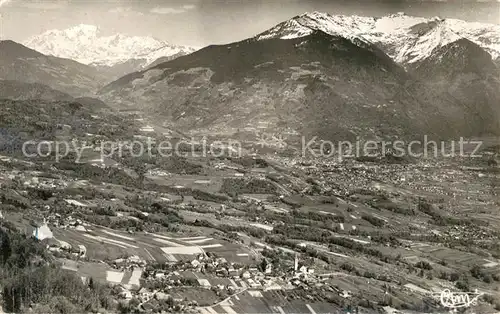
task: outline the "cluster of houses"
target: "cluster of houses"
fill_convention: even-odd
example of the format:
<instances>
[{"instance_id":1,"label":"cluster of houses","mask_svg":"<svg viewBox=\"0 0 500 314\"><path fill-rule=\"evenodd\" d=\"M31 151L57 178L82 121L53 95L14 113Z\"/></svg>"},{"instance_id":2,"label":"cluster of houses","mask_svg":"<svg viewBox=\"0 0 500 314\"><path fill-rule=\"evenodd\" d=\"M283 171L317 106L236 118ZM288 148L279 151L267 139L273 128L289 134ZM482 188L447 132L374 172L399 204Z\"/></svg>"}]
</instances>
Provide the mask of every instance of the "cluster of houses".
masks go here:
<instances>
[{"instance_id":1,"label":"cluster of houses","mask_svg":"<svg viewBox=\"0 0 500 314\"><path fill-rule=\"evenodd\" d=\"M49 215L48 220L51 225L52 225L59 229L75 229L73 230L84 232L91 225L85 222L80 219L72 217L71 215L66 217L63 217L59 214Z\"/></svg>"},{"instance_id":2,"label":"cluster of houses","mask_svg":"<svg viewBox=\"0 0 500 314\"><path fill-rule=\"evenodd\" d=\"M60 229L72 229L82 231L86 231L85 226L88 226L88 224L79 219L77 219L71 216L63 217L59 214L56 213L48 216L41 221L33 221L26 227L24 231L26 235L32 237L46 245L48 250L52 252L65 253L71 254L76 258L85 258L87 253L86 247L82 245L73 246L65 241L55 238L51 229L50 226Z\"/></svg>"},{"instance_id":3,"label":"cluster of houses","mask_svg":"<svg viewBox=\"0 0 500 314\"><path fill-rule=\"evenodd\" d=\"M122 258L116 259L110 263L109 263L112 268L120 270L126 270L140 268L144 268L147 264L147 262L143 259L136 255L133 255L126 258Z\"/></svg>"},{"instance_id":4,"label":"cluster of houses","mask_svg":"<svg viewBox=\"0 0 500 314\"><path fill-rule=\"evenodd\" d=\"M140 306L145 307L158 302L168 302L173 307L177 307L181 310L191 309L197 306L196 300L189 302L172 294L170 289L177 287L196 287L203 289L210 289L218 294L231 295L245 289L260 290L264 291L302 288L307 290L312 287L324 286L321 276L316 276L313 269L299 263L298 255L296 256L293 270L288 271L285 275L278 275L273 268L273 264L267 262L260 264L260 267L239 265L235 263L228 262L225 258L216 256L212 254L200 254L191 260L181 261L174 264L148 265L146 261L137 256L117 259L106 263L113 268L122 271L140 271L142 278L141 284L134 287L118 284L116 289L121 289L119 295L126 300L136 299L140 301ZM85 246L81 245L74 247L64 241L56 240L45 220L42 224L31 224L30 234L37 239L46 243L50 251L56 251L70 253L84 258L86 252ZM72 227L83 225L78 220L67 217L68 225ZM60 221L61 217L57 215L50 216L51 222ZM222 282L216 278L225 278Z\"/></svg>"},{"instance_id":5,"label":"cluster of houses","mask_svg":"<svg viewBox=\"0 0 500 314\"><path fill-rule=\"evenodd\" d=\"M33 222L26 228L25 233L30 236L45 244L46 244L48 250L52 252L63 252L71 254L77 257L82 258L86 257L86 247L83 245L79 245L75 247L68 243L64 241L54 238L53 234L50 228L45 220L41 223L37 222Z\"/></svg>"},{"instance_id":6,"label":"cluster of houses","mask_svg":"<svg viewBox=\"0 0 500 314\"><path fill-rule=\"evenodd\" d=\"M28 188L34 188L52 190L59 190L67 188L68 184L68 180L42 177L34 176L29 177L24 173L20 173L16 176L9 177L12 179L18 179L22 181L24 186Z\"/></svg>"},{"instance_id":7,"label":"cluster of houses","mask_svg":"<svg viewBox=\"0 0 500 314\"><path fill-rule=\"evenodd\" d=\"M307 290L319 288L338 293L342 298L351 298L351 291L339 290L324 281L330 277L315 274L314 269L300 264L296 255L294 267L284 275L278 276L273 272L272 264L266 262L261 264L262 267L251 267L228 263L224 258L201 255L192 260L169 265L147 266L143 274L144 283L142 288L127 295L127 298L136 298L141 302L141 306L150 301L168 300L174 304L181 305L188 308L196 307L196 300L187 304L185 299L176 296L172 289L176 287L186 287L190 286L207 289L218 292L223 292L227 295L232 295L246 289L263 291L274 290L302 289ZM220 284L225 281L228 284ZM219 280L224 277L224 281Z\"/></svg>"}]
</instances>

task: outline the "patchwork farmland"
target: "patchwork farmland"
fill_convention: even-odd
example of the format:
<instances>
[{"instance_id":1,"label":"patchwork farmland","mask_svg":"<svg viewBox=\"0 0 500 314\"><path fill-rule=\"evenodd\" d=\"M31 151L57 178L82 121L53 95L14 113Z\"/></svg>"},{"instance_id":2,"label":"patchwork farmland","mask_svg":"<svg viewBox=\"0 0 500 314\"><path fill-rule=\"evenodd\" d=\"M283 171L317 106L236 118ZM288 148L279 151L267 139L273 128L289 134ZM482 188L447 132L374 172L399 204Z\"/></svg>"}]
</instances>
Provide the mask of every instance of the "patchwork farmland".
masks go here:
<instances>
[{"instance_id":1,"label":"patchwork farmland","mask_svg":"<svg viewBox=\"0 0 500 314\"><path fill-rule=\"evenodd\" d=\"M136 255L146 261L153 263L160 263L193 260L197 255L212 252L232 259L235 256L238 262L251 262L251 252L243 247L236 244L206 236L196 236L190 237L149 233L137 233L131 234L118 231L105 229L101 227L89 228L85 231L67 230L54 230L54 235L56 239L64 241L75 247L82 245L86 246L87 257L92 260L112 260L132 255Z\"/></svg>"}]
</instances>

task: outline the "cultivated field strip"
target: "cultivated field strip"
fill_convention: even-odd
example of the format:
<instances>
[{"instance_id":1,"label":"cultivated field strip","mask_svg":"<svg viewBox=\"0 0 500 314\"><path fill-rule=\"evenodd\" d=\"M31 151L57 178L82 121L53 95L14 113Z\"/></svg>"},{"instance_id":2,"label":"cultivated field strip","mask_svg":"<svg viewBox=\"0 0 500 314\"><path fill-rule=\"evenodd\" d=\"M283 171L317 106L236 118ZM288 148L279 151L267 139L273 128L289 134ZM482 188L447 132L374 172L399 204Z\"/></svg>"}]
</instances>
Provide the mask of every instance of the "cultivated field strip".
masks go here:
<instances>
[{"instance_id":1,"label":"cultivated field strip","mask_svg":"<svg viewBox=\"0 0 500 314\"><path fill-rule=\"evenodd\" d=\"M105 259L112 260L120 258L125 255L136 255L150 263L161 263L170 262L174 263L181 260L186 261L193 259L196 255L208 252L212 252L231 261L246 264L252 261L250 252L239 245L220 240L207 236L200 236L184 237L178 238L173 235L156 234L146 233L137 233L131 234L113 230L109 230L101 228L92 230L90 229L86 231L66 230L56 230L55 235L57 239L67 242L74 247L81 245L86 247L88 257L94 259Z\"/></svg>"},{"instance_id":2,"label":"cultivated field strip","mask_svg":"<svg viewBox=\"0 0 500 314\"><path fill-rule=\"evenodd\" d=\"M307 303L298 300L288 301L273 292L254 293L258 291L245 291L215 306L202 308L200 313L207 314L213 314L256 313L278 313L282 314L303 313L319 314L334 313L340 312L341 309L332 304L322 302L314 303Z\"/></svg>"}]
</instances>

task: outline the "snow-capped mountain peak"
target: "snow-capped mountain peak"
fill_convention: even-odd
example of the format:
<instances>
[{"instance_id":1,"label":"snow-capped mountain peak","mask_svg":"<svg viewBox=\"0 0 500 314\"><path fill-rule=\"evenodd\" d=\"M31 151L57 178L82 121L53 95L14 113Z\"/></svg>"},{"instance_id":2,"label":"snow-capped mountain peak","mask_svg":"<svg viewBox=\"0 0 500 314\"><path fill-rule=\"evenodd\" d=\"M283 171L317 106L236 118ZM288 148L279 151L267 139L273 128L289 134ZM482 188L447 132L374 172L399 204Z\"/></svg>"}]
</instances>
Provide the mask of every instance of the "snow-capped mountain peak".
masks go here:
<instances>
[{"instance_id":1,"label":"snow-capped mountain peak","mask_svg":"<svg viewBox=\"0 0 500 314\"><path fill-rule=\"evenodd\" d=\"M413 38L409 38L395 57L395 61L401 63L414 63L431 55L434 50L462 38L460 35L445 25L444 21L440 20L432 20L426 23L420 23L409 28L410 34L415 36Z\"/></svg>"},{"instance_id":2,"label":"snow-capped mountain peak","mask_svg":"<svg viewBox=\"0 0 500 314\"><path fill-rule=\"evenodd\" d=\"M123 34L117 34L109 36L102 36L99 27L92 25L81 24L62 30L50 30L26 40L23 44L42 53L75 60L81 63L102 66L111 66L123 63L133 59L139 59L144 61L144 66L156 60L155 58L189 54L195 51L195 48L173 45L167 42L152 37L130 36Z\"/></svg>"},{"instance_id":3,"label":"snow-capped mountain peak","mask_svg":"<svg viewBox=\"0 0 500 314\"><path fill-rule=\"evenodd\" d=\"M98 26L93 25L82 24L74 26L68 29L67 29L65 33L69 36L76 37L82 36L87 37L96 37L100 31Z\"/></svg>"},{"instance_id":4,"label":"snow-capped mountain peak","mask_svg":"<svg viewBox=\"0 0 500 314\"><path fill-rule=\"evenodd\" d=\"M317 30L333 35L337 35L352 39L370 42L379 46L392 58L397 62L403 64L411 64L427 58L436 49L444 46L461 38L466 38L477 44L490 53L495 60L500 56L500 25L475 23L452 19L446 19L439 17L427 18L410 16L400 12L381 17L374 17L335 15L319 12L312 12L300 15L279 24L265 32L256 36L257 40L273 38L289 39L306 36Z\"/></svg>"},{"instance_id":5,"label":"snow-capped mountain peak","mask_svg":"<svg viewBox=\"0 0 500 314\"><path fill-rule=\"evenodd\" d=\"M369 30L369 22L363 17L356 16L332 15L325 13L314 11L316 12L306 13L295 17L290 20L284 22L277 25L271 29L257 36L259 40L270 38L274 38L289 39L306 36L317 30L319 30L332 35L338 35L346 37L354 36L359 33Z\"/></svg>"}]
</instances>

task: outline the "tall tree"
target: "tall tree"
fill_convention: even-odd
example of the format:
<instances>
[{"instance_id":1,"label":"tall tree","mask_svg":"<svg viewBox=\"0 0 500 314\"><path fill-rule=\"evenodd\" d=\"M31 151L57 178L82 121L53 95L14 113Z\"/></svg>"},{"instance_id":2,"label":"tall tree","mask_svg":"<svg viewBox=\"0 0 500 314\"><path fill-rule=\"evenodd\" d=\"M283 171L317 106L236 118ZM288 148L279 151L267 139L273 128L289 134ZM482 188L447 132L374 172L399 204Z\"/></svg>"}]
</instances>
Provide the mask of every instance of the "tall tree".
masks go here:
<instances>
[{"instance_id":1,"label":"tall tree","mask_svg":"<svg viewBox=\"0 0 500 314\"><path fill-rule=\"evenodd\" d=\"M9 238L8 234L2 234L0 238L1 239L0 252L1 255L0 256L2 265L5 265L7 261L11 255L12 254L12 250L10 242L10 238Z\"/></svg>"}]
</instances>

